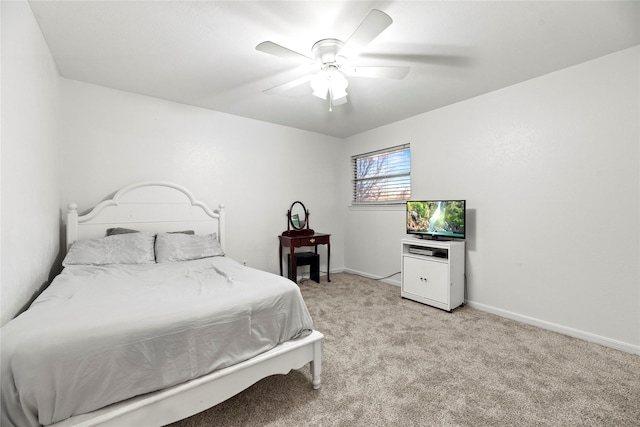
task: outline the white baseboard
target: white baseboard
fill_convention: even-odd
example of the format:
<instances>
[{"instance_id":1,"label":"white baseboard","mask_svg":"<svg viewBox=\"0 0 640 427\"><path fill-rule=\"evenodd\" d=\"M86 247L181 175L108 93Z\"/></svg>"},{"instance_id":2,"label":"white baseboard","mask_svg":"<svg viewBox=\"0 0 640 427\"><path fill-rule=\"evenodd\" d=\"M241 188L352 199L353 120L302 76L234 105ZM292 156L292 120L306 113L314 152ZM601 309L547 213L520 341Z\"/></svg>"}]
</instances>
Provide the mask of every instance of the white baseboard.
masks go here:
<instances>
[{"instance_id":1,"label":"white baseboard","mask_svg":"<svg viewBox=\"0 0 640 427\"><path fill-rule=\"evenodd\" d=\"M567 335L572 337L581 339L619 350L634 354L640 355L640 346L604 337L587 332L531 317L508 311L472 301L467 301L466 304L473 308L507 318L518 321L538 327Z\"/></svg>"}]
</instances>

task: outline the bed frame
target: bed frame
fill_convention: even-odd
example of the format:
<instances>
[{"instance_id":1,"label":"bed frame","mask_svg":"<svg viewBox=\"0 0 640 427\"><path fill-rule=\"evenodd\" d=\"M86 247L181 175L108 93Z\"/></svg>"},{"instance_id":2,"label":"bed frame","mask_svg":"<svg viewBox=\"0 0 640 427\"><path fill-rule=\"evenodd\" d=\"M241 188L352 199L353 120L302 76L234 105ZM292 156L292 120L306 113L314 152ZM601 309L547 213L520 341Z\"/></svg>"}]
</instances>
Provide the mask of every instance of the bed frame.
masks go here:
<instances>
[{"instance_id":1,"label":"bed frame","mask_svg":"<svg viewBox=\"0 0 640 427\"><path fill-rule=\"evenodd\" d=\"M277 374L286 374L293 369L299 369L309 362L313 389L320 389L322 333L314 330L309 336L280 344L273 349L246 361L172 387L129 399L86 414L78 415L52 425L56 427L79 426L162 426L188 417L218 404L239 393L265 377ZM180 185L167 182L154 181L134 184L119 190L111 199L103 201L85 215L78 215L76 204L68 204L66 237L68 248L75 240L103 237L107 228L114 227L132 228L143 231L160 232L184 230L194 230L197 234L216 233L223 250L226 246L225 214L223 205L213 212L204 203L197 201L189 191Z\"/></svg>"}]
</instances>

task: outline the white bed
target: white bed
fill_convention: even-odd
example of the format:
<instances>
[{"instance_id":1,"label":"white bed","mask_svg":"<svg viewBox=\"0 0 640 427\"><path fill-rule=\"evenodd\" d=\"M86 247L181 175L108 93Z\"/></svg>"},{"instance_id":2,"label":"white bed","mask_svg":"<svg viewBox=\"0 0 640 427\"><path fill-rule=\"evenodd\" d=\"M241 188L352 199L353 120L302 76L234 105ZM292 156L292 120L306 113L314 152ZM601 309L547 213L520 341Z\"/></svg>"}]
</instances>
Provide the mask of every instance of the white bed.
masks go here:
<instances>
[{"instance_id":1,"label":"white bed","mask_svg":"<svg viewBox=\"0 0 640 427\"><path fill-rule=\"evenodd\" d=\"M126 399L91 412L75 415L50 425L59 426L91 426L96 425L129 426L160 426L188 417L217 404L240 392L261 379L274 374L286 374L292 369L299 369L309 362L312 376L312 387L317 390L320 386L322 333L311 329L309 334L273 345L248 359L239 363L229 362L222 368L160 390ZM86 215L78 215L76 206L70 203L67 218L67 247L78 241L103 237L106 229L117 227L139 230L140 239L145 232L155 233L172 232L179 230L194 230L197 235L215 234L222 250L226 248L226 237L223 205L215 212L196 200L189 191L178 185L165 182L144 182L126 187L116 193L112 199L103 201ZM230 283L229 287L241 287L255 279L275 287L289 286L280 277L244 267L225 257L215 257L175 264L189 274L197 268L209 268L218 286L225 287L225 280ZM119 271L97 267L80 268L81 273L96 278L114 275L125 282L127 275L147 274L153 276L171 273L159 265L126 266ZM59 293L52 291L45 296L64 299L64 271ZM194 289L195 295L203 290L192 282L181 292L188 294L188 289ZM108 345L107 338L101 336L101 345ZM117 316L127 318L126 310ZM76 265L64 269L73 272ZM78 293L89 292L83 286ZM214 297L220 299L220 295L216 289ZM105 309L98 304L94 310ZM69 293L71 297L76 298L76 293ZM253 339L265 341L261 336ZM98 292L104 292L102 284ZM173 295L167 298L179 298Z\"/></svg>"}]
</instances>

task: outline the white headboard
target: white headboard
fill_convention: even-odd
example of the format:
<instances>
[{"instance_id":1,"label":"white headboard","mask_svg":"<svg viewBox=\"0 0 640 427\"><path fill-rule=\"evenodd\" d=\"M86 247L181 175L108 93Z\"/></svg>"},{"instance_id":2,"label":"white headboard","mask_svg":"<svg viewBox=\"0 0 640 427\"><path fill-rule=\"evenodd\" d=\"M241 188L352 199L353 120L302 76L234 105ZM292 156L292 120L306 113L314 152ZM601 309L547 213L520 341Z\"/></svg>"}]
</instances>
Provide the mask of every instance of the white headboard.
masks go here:
<instances>
[{"instance_id":1,"label":"white headboard","mask_svg":"<svg viewBox=\"0 0 640 427\"><path fill-rule=\"evenodd\" d=\"M189 190L175 183L156 181L148 181L130 185L119 190L112 198L101 202L85 215L78 216L76 203L68 204L66 235L68 248L75 240L104 237L107 228L120 227L152 232L162 232L188 230L194 230L196 234L207 234L216 233L224 251L226 247L224 206L220 204L219 209L212 211L204 203L197 201Z\"/></svg>"}]
</instances>

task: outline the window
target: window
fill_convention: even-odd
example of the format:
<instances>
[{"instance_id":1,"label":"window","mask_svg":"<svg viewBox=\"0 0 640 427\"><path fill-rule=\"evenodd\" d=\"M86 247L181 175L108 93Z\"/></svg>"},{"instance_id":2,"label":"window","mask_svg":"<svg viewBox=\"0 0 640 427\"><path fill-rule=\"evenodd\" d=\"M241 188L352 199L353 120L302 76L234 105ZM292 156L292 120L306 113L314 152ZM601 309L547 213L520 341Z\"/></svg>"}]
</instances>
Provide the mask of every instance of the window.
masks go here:
<instances>
[{"instance_id":1,"label":"window","mask_svg":"<svg viewBox=\"0 0 640 427\"><path fill-rule=\"evenodd\" d=\"M386 149L358 155L352 157L353 173L354 178L353 185L353 204L370 203L395 203L410 199L411 193L410 162L410 144L405 145L393 147Z\"/></svg>"}]
</instances>

